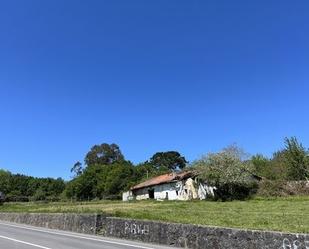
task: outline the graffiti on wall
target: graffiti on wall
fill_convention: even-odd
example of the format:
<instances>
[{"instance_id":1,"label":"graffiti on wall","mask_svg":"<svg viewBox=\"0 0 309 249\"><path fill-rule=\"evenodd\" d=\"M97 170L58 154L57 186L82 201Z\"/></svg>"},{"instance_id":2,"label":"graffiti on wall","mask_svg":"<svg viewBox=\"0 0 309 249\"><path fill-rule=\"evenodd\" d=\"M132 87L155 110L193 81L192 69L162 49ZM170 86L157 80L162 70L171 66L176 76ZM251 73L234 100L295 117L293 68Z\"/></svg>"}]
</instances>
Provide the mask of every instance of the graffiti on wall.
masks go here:
<instances>
[{"instance_id":1,"label":"graffiti on wall","mask_svg":"<svg viewBox=\"0 0 309 249\"><path fill-rule=\"evenodd\" d=\"M137 224L133 222L125 222L125 234L142 235L148 235L149 233L149 225L141 224Z\"/></svg>"}]
</instances>

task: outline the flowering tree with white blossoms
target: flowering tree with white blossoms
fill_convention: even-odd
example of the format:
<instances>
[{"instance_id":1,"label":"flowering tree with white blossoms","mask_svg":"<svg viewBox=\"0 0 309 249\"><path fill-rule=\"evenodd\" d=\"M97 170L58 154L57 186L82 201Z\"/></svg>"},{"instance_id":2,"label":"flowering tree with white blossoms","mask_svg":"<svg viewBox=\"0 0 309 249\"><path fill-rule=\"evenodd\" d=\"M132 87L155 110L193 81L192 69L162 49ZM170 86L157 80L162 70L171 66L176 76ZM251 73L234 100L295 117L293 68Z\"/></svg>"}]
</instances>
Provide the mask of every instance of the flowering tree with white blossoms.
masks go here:
<instances>
[{"instance_id":1,"label":"flowering tree with white blossoms","mask_svg":"<svg viewBox=\"0 0 309 249\"><path fill-rule=\"evenodd\" d=\"M193 163L192 167L196 169L199 173L199 178L204 181L213 186L217 187L216 193L218 198L223 200L234 199L244 199L248 197L252 192L251 190L255 188L254 178L252 173L254 168L251 162L248 160L249 156L240 148L234 145L228 147L217 153L210 153L202 157L198 160Z\"/></svg>"}]
</instances>

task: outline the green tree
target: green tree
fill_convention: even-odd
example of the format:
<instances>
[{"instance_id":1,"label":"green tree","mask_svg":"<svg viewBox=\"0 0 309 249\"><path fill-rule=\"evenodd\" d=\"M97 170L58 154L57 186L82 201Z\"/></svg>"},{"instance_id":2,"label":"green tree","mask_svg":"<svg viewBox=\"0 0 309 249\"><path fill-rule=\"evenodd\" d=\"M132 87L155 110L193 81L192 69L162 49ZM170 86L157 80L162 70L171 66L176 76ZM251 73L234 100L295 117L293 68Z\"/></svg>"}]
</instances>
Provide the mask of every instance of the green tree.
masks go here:
<instances>
[{"instance_id":1,"label":"green tree","mask_svg":"<svg viewBox=\"0 0 309 249\"><path fill-rule=\"evenodd\" d=\"M305 180L308 178L309 174L309 161L308 150L305 149L301 143L299 143L296 137L293 137L289 138L285 138L285 148L284 152L287 164L287 176L288 180Z\"/></svg>"},{"instance_id":2,"label":"green tree","mask_svg":"<svg viewBox=\"0 0 309 249\"><path fill-rule=\"evenodd\" d=\"M128 183L133 183L136 177L134 168L131 162L125 160L123 155L120 150L119 146L115 144L108 144L105 143L93 146L87 154L85 158L86 168L82 170L80 170L81 163L76 163L72 170L78 173L74 179L68 183L64 194L69 198L83 199L104 198L113 195L120 195L121 191L127 189L130 184Z\"/></svg>"},{"instance_id":3,"label":"green tree","mask_svg":"<svg viewBox=\"0 0 309 249\"><path fill-rule=\"evenodd\" d=\"M162 173L162 172L158 170L155 166L147 161L134 166L134 177L135 183L142 182L140 181L146 180L150 178L158 175ZM166 170L165 168L163 172Z\"/></svg>"},{"instance_id":4,"label":"green tree","mask_svg":"<svg viewBox=\"0 0 309 249\"><path fill-rule=\"evenodd\" d=\"M35 192L31 199L34 201L39 201L46 200L47 196L45 191L41 188L38 188Z\"/></svg>"},{"instance_id":5,"label":"green tree","mask_svg":"<svg viewBox=\"0 0 309 249\"><path fill-rule=\"evenodd\" d=\"M166 152L158 152L153 155L149 161L149 163L159 170L161 169L165 170L174 171L185 169L187 161L186 160L179 152L175 151L168 151Z\"/></svg>"},{"instance_id":6,"label":"green tree","mask_svg":"<svg viewBox=\"0 0 309 249\"><path fill-rule=\"evenodd\" d=\"M271 167L270 160L262 155L263 154L259 154L252 156L251 161L254 167L254 173L257 175L261 177L270 178Z\"/></svg>"},{"instance_id":7,"label":"green tree","mask_svg":"<svg viewBox=\"0 0 309 249\"><path fill-rule=\"evenodd\" d=\"M254 169L252 163L248 160L246 160L247 156L239 147L235 145L228 147L217 153L210 153L200 159L192 164L192 167L198 171L200 179L217 188L216 193L217 198L224 200L235 199L242 199L246 198L251 194L252 194L256 187L252 173Z\"/></svg>"},{"instance_id":8,"label":"green tree","mask_svg":"<svg viewBox=\"0 0 309 249\"><path fill-rule=\"evenodd\" d=\"M269 180L283 181L287 179L287 172L288 164L286 158L286 152L285 150L281 150L274 153L272 158L270 161L270 167L268 172L267 177Z\"/></svg>"},{"instance_id":9,"label":"green tree","mask_svg":"<svg viewBox=\"0 0 309 249\"><path fill-rule=\"evenodd\" d=\"M85 158L85 162L87 166L98 165L107 165L112 164L116 162L119 162L124 161L124 157L118 145L114 144L110 144L104 143L102 144L93 146L89 152L87 154Z\"/></svg>"},{"instance_id":10,"label":"green tree","mask_svg":"<svg viewBox=\"0 0 309 249\"><path fill-rule=\"evenodd\" d=\"M42 193L44 193L44 199L51 197L58 197L63 192L65 188L65 184L64 180L60 178L56 179L50 178L37 178L29 176L18 174L12 174L6 171L0 170L0 191L4 193L10 200L21 201L26 201L30 199L37 199L32 197L39 194L42 196Z\"/></svg>"},{"instance_id":11,"label":"green tree","mask_svg":"<svg viewBox=\"0 0 309 249\"><path fill-rule=\"evenodd\" d=\"M98 198L100 199L118 195L119 197L121 192L129 188L134 182L134 166L130 162L122 161L124 162L115 163L111 165L93 165L85 169L81 175L69 182L66 188L65 193L68 198L74 198L80 200L84 200Z\"/></svg>"},{"instance_id":12,"label":"green tree","mask_svg":"<svg viewBox=\"0 0 309 249\"><path fill-rule=\"evenodd\" d=\"M79 161L75 163L71 169L71 173L74 173L74 177L76 177L82 174L83 169L82 165Z\"/></svg>"},{"instance_id":13,"label":"green tree","mask_svg":"<svg viewBox=\"0 0 309 249\"><path fill-rule=\"evenodd\" d=\"M0 171L0 190L3 194L7 195L10 191L10 183L12 175L9 171L1 170Z\"/></svg>"},{"instance_id":14,"label":"green tree","mask_svg":"<svg viewBox=\"0 0 309 249\"><path fill-rule=\"evenodd\" d=\"M109 196L115 196L120 195L122 191L126 190L130 187L131 187L134 182L134 167L131 163L127 162L125 163L116 163L111 166L107 166L100 177L102 178L102 181L99 181L98 189L99 189L98 193L101 198L105 198Z\"/></svg>"}]
</instances>

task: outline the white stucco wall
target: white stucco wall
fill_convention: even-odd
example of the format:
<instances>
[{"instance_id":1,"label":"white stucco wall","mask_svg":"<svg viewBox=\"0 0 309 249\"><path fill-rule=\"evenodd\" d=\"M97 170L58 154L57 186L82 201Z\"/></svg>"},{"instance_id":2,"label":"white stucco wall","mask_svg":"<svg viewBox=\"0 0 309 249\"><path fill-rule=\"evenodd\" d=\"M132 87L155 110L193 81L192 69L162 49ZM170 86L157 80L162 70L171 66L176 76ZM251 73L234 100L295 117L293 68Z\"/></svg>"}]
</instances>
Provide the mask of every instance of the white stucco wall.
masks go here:
<instances>
[{"instance_id":1,"label":"white stucco wall","mask_svg":"<svg viewBox=\"0 0 309 249\"><path fill-rule=\"evenodd\" d=\"M127 192L123 192L122 195L122 200L124 201L128 201L133 200L133 195L132 191L125 191Z\"/></svg>"},{"instance_id":2,"label":"white stucco wall","mask_svg":"<svg viewBox=\"0 0 309 249\"><path fill-rule=\"evenodd\" d=\"M164 184L158 185L151 187L141 189L134 191L134 193L136 200L142 200L149 199L149 194L148 190L151 189L155 190L154 191L154 199L158 200L162 200L166 199L166 196L168 196L168 200L177 200L178 198L178 196L176 190L176 183L167 183L169 184Z\"/></svg>"},{"instance_id":3,"label":"white stucco wall","mask_svg":"<svg viewBox=\"0 0 309 249\"><path fill-rule=\"evenodd\" d=\"M177 200L178 198L178 196L176 190L176 183L167 183L169 184L165 184L154 186L154 192L155 190L154 197L154 198L158 200L158 199L162 199L162 200L166 199L167 196L168 198L168 200Z\"/></svg>"},{"instance_id":4,"label":"white stucco wall","mask_svg":"<svg viewBox=\"0 0 309 249\"><path fill-rule=\"evenodd\" d=\"M199 184L198 193L199 199L202 200L206 199L208 197L214 197L214 192L216 189L216 187L212 187L207 185L208 184Z\"/></svg>"},{"instance_id":5,"label":"white stucco wall","mask_svg":"<svg viewBox=\"0 0 309 249\"><path fill-rule=\"evenodd\" d=\"M205 184L199 184L192 179L193 178L189 178L184 181L181 181L163 184L158 185L150 187L147 187L133 191L133 194L131 191L123 193L123 200L125 201L134 199L138 200L142 200L149 199L149 191L150 189L154 190L154 199L159 200L165 200L167 196L169 200L179 200L202 199L206 199L210 195L214 195L213 189L215 188L209 187Z\"/></svg>"},{"instance_id":6,"label":"white stucco wall","mask_svg":"<svg viewBox=\"0 0 309 249\"><path fill-rule=\"evenodd\" d=\"M136 200L142 200L149 199L148 188L142 188L144 189L140 189L134 192L134 197L135 195Z\"/></svg>"}]
</instances>

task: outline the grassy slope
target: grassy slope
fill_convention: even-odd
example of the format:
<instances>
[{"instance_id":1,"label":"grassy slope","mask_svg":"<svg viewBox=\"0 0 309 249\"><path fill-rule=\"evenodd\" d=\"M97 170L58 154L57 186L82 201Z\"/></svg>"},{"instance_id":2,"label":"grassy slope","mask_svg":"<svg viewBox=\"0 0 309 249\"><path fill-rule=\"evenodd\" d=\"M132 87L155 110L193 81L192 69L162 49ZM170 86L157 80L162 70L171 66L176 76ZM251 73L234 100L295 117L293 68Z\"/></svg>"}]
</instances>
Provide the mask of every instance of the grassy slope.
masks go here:
<instances>
[{"instance_id":1,"label":"grassy slope","mask_svg":"<svg viewBox=\"0 0 309 249\"><path fill-rule=\"evenodd\" d=\"M218 226L264 230L268 230L309 233L309 197L291 197L287 198L263 199L256 199L248 201L218 202L202 201L182 202L170 201L164 202L150 201L132 202L110 201L71 203L50 203L46 204L40 203L7 203L0 207L0 212L63 212L98 213L107 213L114 216L131 218L157 220L182 223L187 223Z\"/></svg>"}]
</instances>

